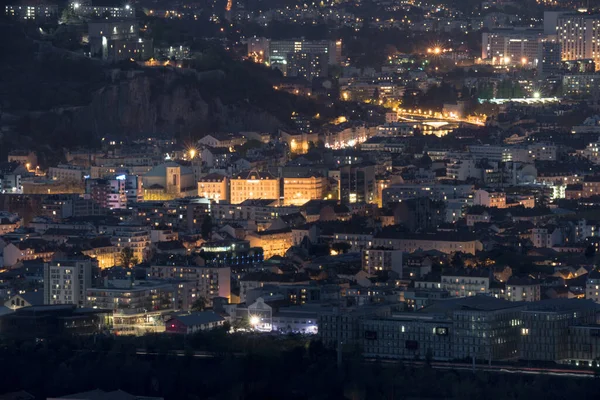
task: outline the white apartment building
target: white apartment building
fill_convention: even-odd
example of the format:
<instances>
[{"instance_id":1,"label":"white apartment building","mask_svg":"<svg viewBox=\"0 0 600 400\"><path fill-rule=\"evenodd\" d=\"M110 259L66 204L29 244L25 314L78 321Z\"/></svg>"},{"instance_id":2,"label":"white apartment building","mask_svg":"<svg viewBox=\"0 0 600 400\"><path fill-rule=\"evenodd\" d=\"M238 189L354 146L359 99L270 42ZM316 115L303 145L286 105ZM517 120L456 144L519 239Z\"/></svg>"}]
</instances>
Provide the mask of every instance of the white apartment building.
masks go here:
<instances>
[{"instance_id":1,"label":"white apartment building","mask_svg":"<svg viewBox=\"0 0 600 400\"><path fill-rule=\"evenodd\" d=\"M96 263L96 261L88 257L81 257L81 258L69 260L54 260L44 264L44 304L74 304L80 307L85 306L86 294L86 290L92 286L92 270Z\"/></svg>"},{"instance_id":2,"label":"white apartment building","mask_svg":"<svg viewBox=\"0 0 600 400\"><path fill-rule=\"evenodd\" d=\"M540 283L533 280L525 278L512 277L508 279L506 286L506 300L513 301L526 301L531 302L540 300L541 287Z\"/></svg>"},{"instance_id":3,"label":"white apartment building","mask_svg":"<svg viewBox=\"0 0 600 400\"><path fill-rule=\"evenodd\" d=\"M402 251L398 250L379 248L370 248L362 251L362 266L363 270L370 274L374 274L380 271L394 271L402 278L402 268L403 264L402 257Z\"/></svg>"}]
</instances>

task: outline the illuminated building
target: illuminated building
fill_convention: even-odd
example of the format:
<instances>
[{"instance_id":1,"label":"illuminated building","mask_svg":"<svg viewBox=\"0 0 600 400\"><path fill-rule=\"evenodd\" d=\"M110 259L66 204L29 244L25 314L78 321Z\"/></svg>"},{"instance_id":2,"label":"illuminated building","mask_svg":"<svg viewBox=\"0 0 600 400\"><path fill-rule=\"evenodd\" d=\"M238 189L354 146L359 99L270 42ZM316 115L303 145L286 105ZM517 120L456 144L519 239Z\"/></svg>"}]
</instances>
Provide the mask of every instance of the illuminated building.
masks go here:
<instances>
[{"instance_id":1,"label":"illuminated building","mask_svg":"<svg viewBox=\"0 0 600 400\"><path fill-rule=\"evenodd\" d=\"M280 198L280 179L267 172L263 172L256 170L250 170L242 173L231 179L230 184L230 195L232 204L238 204L250 199L269 199L276 200Z\"/></svg>"},{"instance_id":2,"label":"illuminated building","mask_svg":"<svg viewBox=\"0 0 600 400\"><path fill-rule=\"evenodd\" d=\"M121 251L119 247L114 245L108 237L101 237L89 241L89 244L84 244L81 253L96 260L100 269L109 268L119 264L119 259Z\"/></svg>"},{"instance_id":3,"label":"illuminated building","mask_svg":"<svg viewBox=\"0 0 600 400\"><path fill-rule=\"evenodd\" d=\"M215 148L225 148L229 149L234 147L243 145L247 140L244 136L240 135L230 134L220 134L214 133L205 136L198 140L198 144Z\"/></svg>"},{"instance_id":4,"label":"illuminated building","mask_svg":"<svg viewBox=\"0 0 600 400\"><path fill-rule=\"evenodd\" d=\"M54 260L44 264L44 304L74 304L80 307L85 306L85 300L86 290L92 286L92 280L93 268L97 265L95 261L88 257L81 257L77 258L64 260Z\"/></svg>"},{"instance_id":5,"label":"illuminated building","mask_svg":"<svg viewBox=\"0 0 600 400\"><path fill-rule=\"evenodd\" d=\"M600 92L600 74L572 74L563 76L563 95L580 98L582 97L597 96Z\"/></svg>"},{"instance_id":6,"label":"illuminated building","mask_svg":"<svg viewBox=\"0 0 600 400\"><path fill-rule=\"evenodd\" d=\"M570 14L565 14L558 17L557 22L557 34L561 49L561 60L593 59L597 66L600 62L600 15Z\"/></svg>"},{"instance_id":7,"label":"illuminated building","mask_svg":"<svg viewBox=\"0 0 600 400\"><path fill-rule=\"evenodd\" d=\"M43 20L51 18L56 18L58 15L58 6L54 4L46 4L36 5L33 4L29 5L5 5L5 15L10 18L26 20Z\"/></svg>"},{"instance_id":8,"label":"illuminated building","mask_svg":"<svg viewBox=\"0 0 600 400\"><path fill-rule=\"evenodd\" d=\"M268 61L270 66L278 65L286 69L288 62L288 57L290 54L299 53L310 55L318 55L325 58L322 63L326 65L339 65L341 62L341 54L342 44L341 40L335 41L322 40L318 41L295 40L281 40L277 41L271 40L269 46L269 57ZM285 76L285 71L283 71Z\"/></svg>"},{"instance_id":9,"label":"illuminated building","mask_svg":"<svg viewBox=\"0 0 600 400\"><path fill-rule=\"evenodd\" d=\"M135 7L133 7L128 4L122 7L92 5L90 1L82 0L77 0L75 1L71 1L69 5L75 14L80 16L105 18L109 17L114 19L129 18L135 18Z\"/></svg>"},{"instance_id":10,"label":"illuminated building","mask_svg":"<svg viewBox=\"0 0 600 400\"><path fill-rule=\"evenodd\" d=\"M274 256L284 256L287 251L293 244L293 237L291 229L287 228L276 230L269 230L257 232L252 232L247 235L246 240L249 240L251 247L259 247L263 249L264 259L266 260Z\"/></svg>"},{"instance_id":11,"label":"illuminated building","mask_svg":"<svg viewBox=\"0 0 600 400\"><path fill-rule=\"evenodd\" d=\"M199 179L198 184L198 196L213 200L217 202L222 201L229 202L229 192L228 177L215 173L211 173Z\"/></svg>"},{"instance_id":12,"label":"illuminated building","mask_svg":"<svg viewBox=\"0 0 600 400\"><path fill-rule=\"evenodd\" d=\"M111 240L112 244L118 247L120 251L125 248L130 248L133 252L133 258L137 259L138 262L143 262L146 258L150 243L150 234L149 229L143 226L133 225L121 225L123 226L118 226Z\"/></svg>"},{"instance_id":13,"label":"illuminated building","mask_svg":"<svg viewBox=\"0 0 600 400\"><path fill-rule=\"evenodd\" d=\"M473 205L479 205L487 207L507 208L506 193L497 191L477 189L474 194Z\"/></svg>"},{"instance_id":14,"label":"illuminated building","mask_svg":"<svg viewBox=\"0 0 600 400\"><path fill-rule=\"evenodd\" d=\"M311 143L315 144L318 142L319 138L317 133L310 133L306 132L296 133L289 133L284 131L280 131L281 140L287 143L289 147L291 153L298 154L304 154L308 152Z\"/></svg>"},{"instance_id":15,"label":"illuminated building","mask_svg":"<svg viewBox=\"0 0 600 400\"><path fill-rule=\"evenodd\" d=\"M197 196L197 183L194 178L194 173L190 168L182 166L173 162L169 162L155 167L142 177L144 193L144 200L172 200L180 197L193 196Z\"/></svg>"},{"instance_id":16,"label":"illuminated building","mask_svg":"<svg viewBox=\"0 0 600 400\"><path fill-rule=\"evenodd\" d=\"M310 200L316 200L323 199L327 191L327 183L328 181L326 177L314 175L316 176L304 177L292 177L283 179L284 204L302 205Z\"/></svg>"},{"instance_id":17,"label":"illuminated building","mask_svg":"<svg viewBox=\"0 0 600 400\"><path fill-rule=\"evenodd\" d=\"M482 59L490 61L494 64L499 65L518 65L526 67L533 67L537 66L539 60L540 46L544 35L542 29L533 29L508 28L504 29L496 29L482 33Z\"/></svg>"}]
</instances>

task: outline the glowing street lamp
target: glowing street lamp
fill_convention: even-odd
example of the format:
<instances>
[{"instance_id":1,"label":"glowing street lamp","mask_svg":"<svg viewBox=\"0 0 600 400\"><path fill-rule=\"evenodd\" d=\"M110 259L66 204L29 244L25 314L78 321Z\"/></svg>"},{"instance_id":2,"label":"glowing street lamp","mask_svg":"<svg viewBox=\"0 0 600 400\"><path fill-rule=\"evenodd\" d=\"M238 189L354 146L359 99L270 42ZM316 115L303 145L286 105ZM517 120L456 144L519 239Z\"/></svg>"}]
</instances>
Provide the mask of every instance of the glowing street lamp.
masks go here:
<instances>
[{"instance_id":1,"label":"glowing street lamp","mask_svg":"<svg viewBox=\"0 0 600 400\"><path fill-rule=\"evenodd\" d=\"M196 154L196 150L194 149L190 149L189 152L190 159L192 159L193 160Z\"/></svg>"},{"instance_id":2,"label":"glowing street lamp","mask_svg":"<svg viewBox=\"0 0 600 400\"><path fill-rule=\"evenodd\" d=\"M260 318L258 316L254 315L252 316L251 316L249 321L251 326L254 328L260 323Z\"/></svg>"}]
</instances>

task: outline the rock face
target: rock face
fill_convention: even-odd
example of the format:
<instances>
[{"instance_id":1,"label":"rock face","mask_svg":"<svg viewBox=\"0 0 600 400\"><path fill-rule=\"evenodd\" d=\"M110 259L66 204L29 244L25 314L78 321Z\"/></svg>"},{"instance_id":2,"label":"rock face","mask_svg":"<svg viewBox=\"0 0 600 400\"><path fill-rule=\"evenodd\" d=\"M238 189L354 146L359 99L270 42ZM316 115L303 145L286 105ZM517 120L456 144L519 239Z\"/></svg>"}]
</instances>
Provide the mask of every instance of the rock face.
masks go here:
<instances>
[{"instance_id":1,"label":"rock face","mask_svg":"<svg viewBox=\"0 0 600 400\"><path fill-rule=\"evenodd\" d=\"M203 74L166 68L135 71L111 70L111 82L92 93L90 105L50 110L37 117L41 120L55 120L55 129L59 132L79 132L85 136L89 134L98 137L109 134L136 137L155 134L168 134L190 136L196 136L203 133L219 130L235 131L248 130L274 131L282 124L271 115L248 104L223 105L219 97L205 99L202 93L202 85L205 80L225 79L224 75L218 71Z\"/></svg>"},{"instance_id":2,"label":"rock face","mask_svg":"<svg viewBox=\"0 0 600 400\"><path fill-rule=\"evenodd\" d=\"M274 102L266 106L246 100L248 89L243 83L252 81L235 73L218 70L205 72L169 67L144 67L126 63L116 68L69 51L55 48L47 42L35 40L23 33L20 27L0 23L0 34L12 40L0 41L0 52L4 57L0 61L0 118L4 134L0 149L20 144L48 145L54 148L71 147L89 144L106 135L113 135L132 138L160 134L189 138L196 137L208 132L249 130L274 131L283 124L267 110Z\"/></svg>"}]
</instances>

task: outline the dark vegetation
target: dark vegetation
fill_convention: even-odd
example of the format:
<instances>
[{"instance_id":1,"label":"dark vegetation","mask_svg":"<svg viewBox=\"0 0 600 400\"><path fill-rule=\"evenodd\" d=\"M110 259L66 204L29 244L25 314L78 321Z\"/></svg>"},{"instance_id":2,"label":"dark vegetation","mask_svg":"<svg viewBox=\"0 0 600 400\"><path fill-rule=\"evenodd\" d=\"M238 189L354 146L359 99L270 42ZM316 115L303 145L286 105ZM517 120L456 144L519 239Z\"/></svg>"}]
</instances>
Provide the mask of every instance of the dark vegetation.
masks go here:
<instances>
[{"instance_id":1,"label":"dark vegetation","mask_svg":"<svg viewBox=\"0 0 600 400\"><path fill-rule=\"evenodd\" d=\"M318 342L298 336L256 336L248 334L226 335L222 330L184 337L163 335L113 338L101 336L57 339L40 342L3 343L0 349L0 392L26 390L39 397L56 396L98 388L105 390L121 389L138 395L159 396L169 399L419 399L542 399L587 398L600 389L600 380L584 379L543 376L524 376L462 371L440 371L425 365L418 367L407 366L400 363L365 363L354 349L345 353L342 369L337 369L335 354L327 350ZM208 350L215 358L193 357L195 349ZM173 352L175 348L185 348L179 357ZM137 349L147 351L147 355L136 354Z\"/></svg>"}]
</instances>

